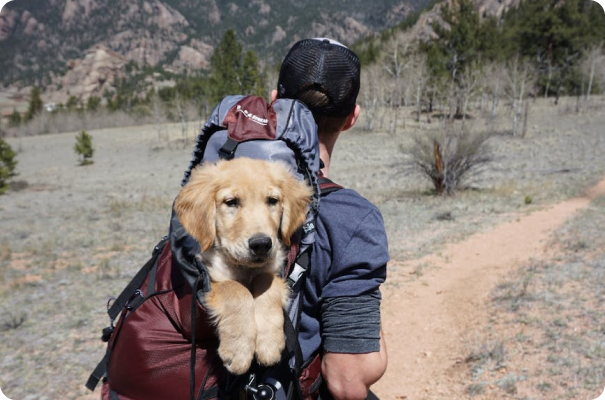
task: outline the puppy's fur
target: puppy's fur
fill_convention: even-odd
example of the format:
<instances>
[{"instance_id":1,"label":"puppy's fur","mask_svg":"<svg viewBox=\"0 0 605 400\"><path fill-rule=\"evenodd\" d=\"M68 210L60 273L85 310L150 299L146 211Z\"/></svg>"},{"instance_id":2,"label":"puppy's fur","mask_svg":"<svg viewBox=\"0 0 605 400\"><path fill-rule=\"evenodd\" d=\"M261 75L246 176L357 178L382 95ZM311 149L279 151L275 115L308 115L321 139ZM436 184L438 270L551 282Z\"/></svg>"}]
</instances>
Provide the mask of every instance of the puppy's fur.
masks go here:
<instances>
[{"instance_id":1,"label":"puppy's fur","mask_svg":"<svg viewBox=\"0 0 605 400\"><path fill-rule=\"evenodd\" d=\"M283 330L283 309L287 304L288 293L284 281L276 275L283 265L286 255L285 246L289 246L291 236L304 223L312 192L306 184L295 179L283 165L260 160L238 158L230 161L220 161L216 164L205 164L193 170L189 182L181 190L175 202L175 210L185 229L200 243L202 252L199 256L207 267L212 282L211 289L205 297L204 305L215 323L219 339L219 355L228 370L235 374L243 374L248 370L254 357L263 365L273 365L279 362L285 344Z\"/></svg>"}]
</instances>

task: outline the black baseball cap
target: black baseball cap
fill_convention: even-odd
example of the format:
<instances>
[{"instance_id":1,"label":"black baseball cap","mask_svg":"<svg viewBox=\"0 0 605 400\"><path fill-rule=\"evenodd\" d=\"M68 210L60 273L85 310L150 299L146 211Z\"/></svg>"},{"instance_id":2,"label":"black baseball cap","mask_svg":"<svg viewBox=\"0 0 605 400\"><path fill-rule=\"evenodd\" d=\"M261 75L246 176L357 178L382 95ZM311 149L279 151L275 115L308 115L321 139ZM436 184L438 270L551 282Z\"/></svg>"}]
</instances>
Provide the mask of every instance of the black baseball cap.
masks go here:
<instances>
[{"instance_id":1,"label":"black baseball cap","mask_svg":"<svg viewBox=\"0 0 605 400\"><path fill-rule=\"evenodd\" d=\"M286 56L281 66L278 83L278 98L286 98L299 99L302 94L311 89L320 91L327 95L330 104L320 107L309 107L313 113L320 113L328 116L341 117L347 116L353 111L360 88L360 63L356 54L341 43L331 39L324 38L303 39L293 45Z\"/></svg>"}]
</instances>

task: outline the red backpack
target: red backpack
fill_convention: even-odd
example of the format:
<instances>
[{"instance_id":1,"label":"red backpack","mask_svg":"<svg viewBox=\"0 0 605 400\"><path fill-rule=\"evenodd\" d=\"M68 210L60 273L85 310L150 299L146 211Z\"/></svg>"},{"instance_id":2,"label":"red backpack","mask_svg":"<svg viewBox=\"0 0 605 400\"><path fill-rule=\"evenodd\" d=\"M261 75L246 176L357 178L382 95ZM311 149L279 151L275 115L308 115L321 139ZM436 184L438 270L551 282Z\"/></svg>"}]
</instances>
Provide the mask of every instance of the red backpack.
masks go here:
<instances>
[{"instance_id":1,"label":"red backpack","mask_svg":"<svg viewBox=\"0 0 605 400\"><path fill-rule=\"evenodd\" d=\"M198 138L192 161L182 183L186 183L192 169L202 161L243 156L258 158L286 160L295 165L300 179L306 179L316 189L312 209L303 228L294 238L283 273L293 292L292 308L286 312L284 327L286 346L281 362L276 366L268 368L253 366L247 375L233 376L227 372L217 354L218 341L205 311L197 299L210 285L204 264L183 249L194 245L173 211L170 233L155 246L151 259L146 263L108 309L111 325L103 330L102 338L107 344L106 354L85 384L92 391L102 379L102 400L144 400L238 398L270 399L310 399L315 397L321 384L321 361L319 355L303 360L297 337L298 323L300 319L300 291L309 266L309 252L314 239L314 220L321 197L341 187L318 176L319 168L316 128L312 115L303 104L294 100L281 99L270 105L258 97L230 96L217 106ZM267 123L260 128L254 121L259 119Z\"/></svg>"}]
</instances>

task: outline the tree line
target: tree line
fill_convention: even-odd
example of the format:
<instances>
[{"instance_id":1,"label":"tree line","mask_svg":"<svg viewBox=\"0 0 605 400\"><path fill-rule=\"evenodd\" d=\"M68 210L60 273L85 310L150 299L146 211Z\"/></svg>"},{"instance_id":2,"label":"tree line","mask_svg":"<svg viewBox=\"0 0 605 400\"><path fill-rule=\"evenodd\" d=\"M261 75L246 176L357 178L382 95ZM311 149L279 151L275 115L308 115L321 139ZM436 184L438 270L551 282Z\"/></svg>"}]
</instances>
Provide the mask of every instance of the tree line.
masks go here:
<instances>
[{"instance_id":1,"label":"tree line","mask_svg":"<svg viewBox=\"0 0 605 400\"><path fill-rule=\"evenodd\" d=\"M514 134L520 133L522 116L527 98L552 97L557 105L561 96L576 96L579 102L589 100L590 96L602 92L603 71L598 72L605 42L605 15L599 5L590 0L526 0L499 17L480 15L472 0L458 0L447 3L442 1L436 19L431 24L432 33L429 40L411 40L402 34L391 34L387 40L381 37L367 40L357 46L362 60L375 59L366 66L367 72L365 98L366 108L387 107L400 120L407 117L398 113L401 107L415 107L415 117L419 120L421 113L434 116L436 111L448 119L463 119L468 115L471 104L478 98L494 117L501 103L509 104L515 116ZM393 122L391 127L386 127L371 118L367 123L367 129L373 129L375 125L394 131L398 123Z\"/></svg>"}]
</instances>

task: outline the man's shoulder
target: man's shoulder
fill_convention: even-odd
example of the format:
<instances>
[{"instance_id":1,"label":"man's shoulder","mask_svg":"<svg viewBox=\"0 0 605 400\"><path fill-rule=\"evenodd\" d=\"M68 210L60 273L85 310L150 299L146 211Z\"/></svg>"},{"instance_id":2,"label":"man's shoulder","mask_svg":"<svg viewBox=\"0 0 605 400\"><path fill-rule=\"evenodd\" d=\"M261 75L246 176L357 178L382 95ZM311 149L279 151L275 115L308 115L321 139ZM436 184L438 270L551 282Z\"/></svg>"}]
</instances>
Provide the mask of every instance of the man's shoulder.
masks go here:
<instances>
[{"instance_id":1,"label":"man's shoulder","mask_svg":"<svg viewBox=\"0 0 605 400\"><path fill-rule=\"evenodd\" d=\"M367 212L379 212L378 208L366 198L353 189L343 188L330 193L326 196L321 198L319 212L320 210L320 215L325 213L339 210L347 212L357 212L364 210Z\"/></svg>"},{"instance_id":2,"label":"man's shoulder","mask_svg":"<svg viewBox=\"0 0 605 400\"><path fill-rule=\"evenodd\" d=\"M320 223L334 231L349 231L352 235L360 226L365 229L374 227L377 229L384 229L383 221L381 213L377 206L376 206L363 196L354 190L344 188L331 193L326 196L321 198L318 217Z\"/></svg>"}]
</instances>

